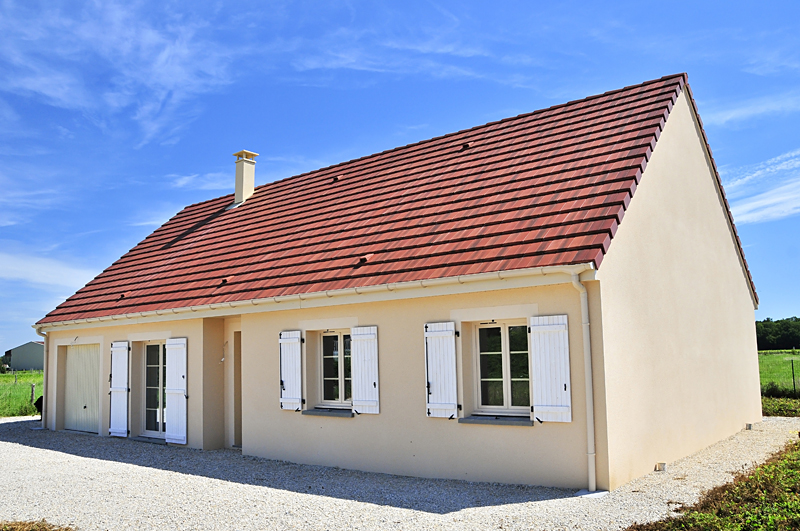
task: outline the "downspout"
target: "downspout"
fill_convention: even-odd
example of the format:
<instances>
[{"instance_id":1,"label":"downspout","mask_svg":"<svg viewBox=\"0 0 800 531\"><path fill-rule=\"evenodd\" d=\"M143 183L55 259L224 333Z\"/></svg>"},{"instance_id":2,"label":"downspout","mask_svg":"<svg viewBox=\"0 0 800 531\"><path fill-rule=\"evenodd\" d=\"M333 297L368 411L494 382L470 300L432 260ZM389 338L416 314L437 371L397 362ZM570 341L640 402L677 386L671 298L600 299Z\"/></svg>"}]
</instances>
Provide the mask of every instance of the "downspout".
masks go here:
<instances>
[{"instance_id":1,"label":"downspout","mask_svg":"<svg viewBox=\"0 0 800 531\"><path fill-rule=\"evenodd\" d=\"M43 370L42 409L41 419L42 427L45 430L47 426L46 422L47 408L48 366L49 352L48 337L47 333L42 333L38 327L34 329L38 336L43 337L44 347Z\"/></svg>"},{"instance_id":2,"label":"downspout","mask_svg":"<svg viewBox=\"0 0 800 531\"><path fill-rule=\"evenodd\" d=\"M588 489L591 493L596 491L596 462L593 387L592 356L588 299L587 290L580 280L579 275L573 272L571 276L573 286L579 291L581 304L585 382L587 437L588 481Z\"/></svg>"}]
</instances>

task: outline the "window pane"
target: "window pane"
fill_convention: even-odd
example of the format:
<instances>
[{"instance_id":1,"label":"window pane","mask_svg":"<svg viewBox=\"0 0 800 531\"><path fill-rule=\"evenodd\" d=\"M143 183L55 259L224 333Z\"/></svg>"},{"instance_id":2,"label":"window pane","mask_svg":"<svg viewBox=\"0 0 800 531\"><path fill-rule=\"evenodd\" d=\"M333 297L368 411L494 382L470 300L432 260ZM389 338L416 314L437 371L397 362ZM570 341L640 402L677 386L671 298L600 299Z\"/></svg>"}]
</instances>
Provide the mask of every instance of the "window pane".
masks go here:
<instances>
[{"instance_id":1,"label":"window pane","mask_svg":"<svg viewBox=\"0 0 800 531\"><path fill-rule=\"evenodd\" d=\"M344 356L349 357L351 354L351 336L349 335L344 335L343 337L344 349Z\"/></svg>"},{"instance_id":2,"label":"window pane","mask_svg":"<svg viewBox=\"0 0 800 531\"><path fill-rule=\"evenodd\" d=\"M352 398L351 385L351 380L346 378L345 383L345 395L344 400L351 400Z\"/></svg>"},{"instance_id":3,"label":"window pane","mask_svg":"<svg viewBox=\"0 0 800 531\"><path fill-rule=\"evenodd\" d=\"M147 367L146 372L146 387L159 387L159 366L154 367Z\"/></svg>"},{"instance_id":4,"label":"window pane","mask_svg":"<svg viewBox=\"0 0 800 531\"><path fill-rule=\"evenodd\" d=\"M160 364L159 355L159 349L160 345L146 345L146 365L153 365L157 366Z\"/></svg>"},{"instance_id":5,"label":"window pane","mask_svg":"<svg viewBox=\"0 0 800 531\"><path fill-rule=\"evenodd\" d=\"M515 352L528 351L528 341L527 326L509 326L509 343L511 352Z\"/></svg>"},{"instance_id":6,"label":"window pane","mask_svg":"<svg viewBox=\"0 0 800 531\"><path fill-rule=\"evenodd\" d=\"M502 366L502 354L480 354L480 375L481 379L486 379L490 378L495 379L502 379L503 375Z\"/></svg>"},{"instance_id":7,"label":"window pane","mask_svg":"<svg viewBox=\"0 0 800 531\"><path fill-rule=\"evenodd\" d=\"M323 378L334 378L338 379L339 374L338 371L338 358L323 358Z\"/></svg>"},{"instance_id":8,"label":"window pane","mask_svg":"<svg viewBox=\"0 0 800 531\"><path fill-rule=\"evenodd\" d=\"M146 409L146 429L150 431L158 431L157 410Z\"/></svg>"},{"instance_id":9,"label":"window pane","mask_svg":"<svg viewBox=\"0 0 800 531\"><path fill-rule=\"evenodd\" d=\"M351 376L351 335L344 335L343 338L344 362L344 378L348 380ZM349 395L345 398L349 400Z\"/></svg>"},{"instance_id":10,"label":"window pane","mask_svg":"<svg viewBox=\"0 0 800 531\"><path fill-rule=\"evenodd\" d=\"M156 386L156 388L146 388L146 408L159 408L159 390Z\"/></svg>"},{"instance_id":11,"label":"window pane","mask_svg":"<svg viewBox=\"0 0 800 531\"><path fill-rule=\"evenodd\" d=\"M498 353L501 352L501 330L498 326L497 328L479 328L479 348L481 353L488 352Z\"/></svg>"},{"instance_id":12,"label":"window pane","mask_svg":"<svg viewBox=\"0 0 800 531\"><path fill-rule=\"evenodd\" d=\"M481 381L481 404L485 406L503 406L503 381Z\"/></svg>"},{"instance_id":13,"label":"window pane","mask_svg":"<svg viewBox=\"0 0 800 531\"><path fill-rule=\"evenodd\" d=\"M511 390L512 396L511 398L512 406L530 406L529 388L529 381L527 380L511 381Z\"/></svg>"},{"instance_id":14,"label":"window pane","mask_svg":"<svg viewBox=\"0 0 800 531\"><path fill-rule=\"evenodd\" d=\"M338 336L323 336L323 357L338 357Z\"/></svg>"},{"instance_id":15,"label":"window pane","mask_svg":"<svg viewBox=\"0 0 800 531\"><path fill-rule=\"evenodd\" d=\"M335 401L339 401L339 388L338 379L334 380L324 380L323 384L324 390L324 400Z\"/></svg>"},{"instance_id":16,"label":"window pane","mask_svg":"<svg viewBox=\"0 0 800 531\"><path fill-rule=\"evenodd\" d=\"M529 376L528 353L512 353L510 356L510 374L512 379L523 378L527 379Z\"/></svg>"}]
</instances>

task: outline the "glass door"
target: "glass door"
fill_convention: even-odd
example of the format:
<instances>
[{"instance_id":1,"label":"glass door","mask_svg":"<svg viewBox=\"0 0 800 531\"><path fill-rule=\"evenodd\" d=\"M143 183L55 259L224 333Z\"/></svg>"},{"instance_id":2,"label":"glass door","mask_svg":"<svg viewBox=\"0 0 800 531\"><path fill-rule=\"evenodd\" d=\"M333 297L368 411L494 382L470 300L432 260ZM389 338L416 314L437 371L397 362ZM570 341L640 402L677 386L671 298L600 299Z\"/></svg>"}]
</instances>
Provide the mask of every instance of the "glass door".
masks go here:
<instances>
[{"instance_id":1,"label":"glass door","mask_svg":"<svg viewBox=\"0 0 800 531\"><path fill-rule=\"evenodd\" d=\"M145 409L143 434L152 437L164 437L166 430L165 414L166 406L166 395L165 391L166 375L166 352L164 344L147 344L145 354Z\"/></svg>"}]
</instances>

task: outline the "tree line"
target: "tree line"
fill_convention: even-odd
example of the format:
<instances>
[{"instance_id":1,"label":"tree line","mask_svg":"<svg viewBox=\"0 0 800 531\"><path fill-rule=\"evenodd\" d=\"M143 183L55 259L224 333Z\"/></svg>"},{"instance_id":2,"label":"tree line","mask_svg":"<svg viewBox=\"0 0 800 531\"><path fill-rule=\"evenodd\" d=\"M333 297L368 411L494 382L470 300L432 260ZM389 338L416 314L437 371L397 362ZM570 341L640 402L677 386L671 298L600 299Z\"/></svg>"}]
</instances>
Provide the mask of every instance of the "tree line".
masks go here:
<instances>
[{"instance_id":1,"label":"tree line","mask_svg":"<svg viewBox=\"0 0 800 531\"><path fill-rule=\"evenodd\" d=\"M774 321L770 318L767 318L762 321L756 321L756 327L758 350L783 350L796 348L800 348L800 318L796 317L791 317Z\"/></svg>"}]
</instances>

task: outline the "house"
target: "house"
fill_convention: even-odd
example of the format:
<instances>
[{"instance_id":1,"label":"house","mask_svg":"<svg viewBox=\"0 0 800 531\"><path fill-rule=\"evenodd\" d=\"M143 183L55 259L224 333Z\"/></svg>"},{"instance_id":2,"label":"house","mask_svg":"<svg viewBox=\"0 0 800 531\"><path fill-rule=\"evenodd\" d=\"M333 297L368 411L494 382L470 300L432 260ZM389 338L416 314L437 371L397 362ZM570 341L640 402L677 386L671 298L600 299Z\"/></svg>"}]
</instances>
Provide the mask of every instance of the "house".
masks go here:
<instances>
[{"instance_id":1,"label":"house","mask_svg":"<svg viewBox=\"0 0 800 531\"><path fill-rule=\"evenodd\" d=\"M44 347L44 343L40 341L31 341L6 351L2 359L4 364L8 365L10 369L19 371L26 370L43 370Z\"/></svg>"},{"instance_id":2,"label":"house","mask_svg":"<svg viewBox=\"0 0 800 531\"><path fill-rule=\"evenodd\" d=\"M691 454L761 419L754 314L758 299L685 73L667 77L409 145L253 188L256 152L236 153L235 193L186 207L35 325L47 344L44 426L122 437L148 437L200 449L240 447L245 455L403 475L611 490L666 463Z\"/></svg>"}]
</instances>

